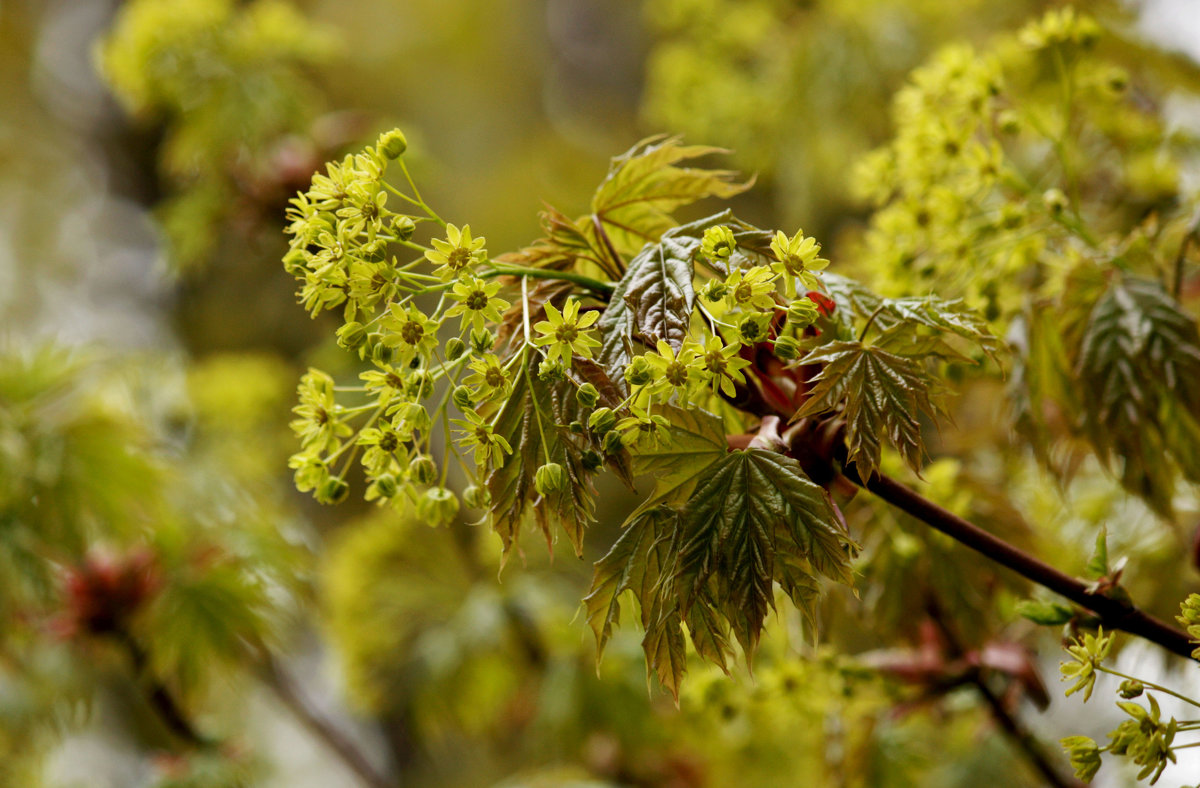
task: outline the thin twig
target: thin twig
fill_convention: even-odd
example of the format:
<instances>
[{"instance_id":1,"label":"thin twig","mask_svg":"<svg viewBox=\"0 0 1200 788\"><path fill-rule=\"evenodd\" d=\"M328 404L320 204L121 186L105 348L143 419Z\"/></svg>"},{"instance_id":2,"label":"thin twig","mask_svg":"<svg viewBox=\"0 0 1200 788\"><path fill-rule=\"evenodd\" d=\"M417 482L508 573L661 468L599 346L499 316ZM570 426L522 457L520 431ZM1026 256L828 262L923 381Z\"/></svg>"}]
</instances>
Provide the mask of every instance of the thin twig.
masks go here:
<instances>
[{"instance_id":1,"label":"thin twig","mask_svg":"<svg viewBox=\"0 0 1200 788\"><path fill-rule=\"evenodd\" d=\"M190 747L201 748L213 746L216 742L201 735L182 708L175 700L165 685L154 676L149 669L149 660L145 651L132 635L122 627L117 627L110 633L123 646L130 658L136 681L143 687L148 703L169 731Z\"/></svg>"},{"instance_id":2,"label":"thin twig","mask_svg":"<svg viewBox=\"0 0 1200 788\"><path fill-rule=\"evenodd\" d=\"M379 772L355 744L329 720L315 710L303 696L295 680L278 661L271 657L267 657L261 672L266 685L312 736L323 742L359 779L368 788L395 788L396 783Z\"/></svg>"}]
</instances>

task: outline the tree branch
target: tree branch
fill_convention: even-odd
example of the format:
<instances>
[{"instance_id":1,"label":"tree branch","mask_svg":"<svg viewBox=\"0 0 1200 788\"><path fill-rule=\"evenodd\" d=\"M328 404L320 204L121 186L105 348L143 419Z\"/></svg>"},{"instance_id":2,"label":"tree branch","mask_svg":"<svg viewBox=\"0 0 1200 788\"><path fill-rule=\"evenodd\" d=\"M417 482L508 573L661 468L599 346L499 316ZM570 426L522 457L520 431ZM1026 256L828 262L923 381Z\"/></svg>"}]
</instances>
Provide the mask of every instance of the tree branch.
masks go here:
<instances>
[{"instance_id":1,"label":"tree branch","mask_svg":"<svg viewBox=\"0 0 1200 788\"><path fill-rule=\"evenodd\" d=\"M846 467L841 471L848 480L870 491L885 501L997 563L1095 613L1104 627L1133 634L1155 643L1175 654L1189 658L1194 647L1185 633L1138 608L1133 604L1090 592L1087 584L1060 571L934 503L889 477L877 473L865 482L859 478L853 467Z\"/></svg>"},{"instance_id":2,"label":"tree branch","mask_svg":"<svg viewBox=\"0 0 1200 788\"><path fill-rule=\"evenodd\" d=\"M157 678L152 675L148 667L149 660L145 651L130 633L122 627L116 627L109 633L119 642L129 655L136 681L142 685L147 701L164 725L172 734L192 748L204 748L216 743L201 735L166 687Z\"/></svg>"},{"instance_id":3,"label":"tree branch","mask_svg":"<svg viewBox=\"0 0 1200 788\"><path fill-rule=\"evenodd\" d=\"M323 743L369 788L395 788L395 783L380 773L352 741L327 719L311 707L298 688L295 681L273 657L268 656L264 661L262 673L265 683L308 732Z\"/></svg>"}]
</instances>

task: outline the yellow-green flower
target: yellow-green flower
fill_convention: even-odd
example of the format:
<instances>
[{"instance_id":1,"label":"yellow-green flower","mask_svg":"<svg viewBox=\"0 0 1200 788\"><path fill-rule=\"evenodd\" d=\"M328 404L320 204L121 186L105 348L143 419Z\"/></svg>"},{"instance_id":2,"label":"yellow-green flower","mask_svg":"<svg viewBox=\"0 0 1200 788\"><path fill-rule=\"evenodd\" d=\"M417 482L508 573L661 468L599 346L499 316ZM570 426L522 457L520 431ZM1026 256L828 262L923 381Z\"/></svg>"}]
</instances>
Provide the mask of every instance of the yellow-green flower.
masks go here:
<instances>
[{"instance_id":1,"label":"yellow-green flower","mask_svg":"<svg viewBox=\"0 0 1200 788\"><path fill-rule=\"evenodd\" d=\"M656 353L648 353L643 356L654 370L654 380L648 390L651 394L678 395L680 404L685 404L688 390L691 384L696 382L705 371L697 346L691 343L683 345L677 355L669 343L659 339Z\"/></svg>"},{"instance_id":2,"label":"yellow-green flower","mask_svg":"<svg viewBox=\"0 0 1200 788\"><path fill-rule=\"evenodd\" d=\"M502 299L495 297L502 285L498 282L489 283L479 277L462 278L454 284L449 296L458 303L446 312L446 317L461 316L461 327L464 331L469 323L476 328L483 328L488 320L497 324L501 319L502 312L508 309L510 303Z\"/></svg>"},{"instance_id":3,"label":"yellow-green flower","mask_svg":"<svg viewBox=\"0 0 1200 788\"><path fill-rule=\"evenodd\" d=\"M472 360L469 366L473 373L463 383L477 390L482 398L489 399L502 396L507 392L510 382L510 375L495 355L488 354L480 358Z\"/></svg>"},{"instance_id":4,"label":"yellow-green flower","mask_svg":"<svg viewBox=\"0 0 1200 788\"><path fill-rule=\"evenodd\" d=\"M775 274L766 266L756 266L744 271L735 271L725 280L725 299L730 308L769 310L774 308Z\"/></svg>"},{"instance_id":5,"label":"yellow-green flower","mask_svg":"<svg viewBox=\"0 0 1200 788\"><path fill-rule=\"evenodd\" d=\"M311 367L307 374L303 376L298 387L299 404L294 407L293 412L299 417L290 423L290 427L300 439L301 446L319 453L338 444L338 438L350 435L352 430L342 419L342 408L336 402L334 396L334 381L327 373Z\"/></svg>"},{"instance_id":6,"label":"yellow-green flower","mask_svg":"<svg viewBox=\"0 0 1200 788\"><path fill-rule=\"evenodd\" d=\"M437 333L438 324L430 319L412 305L405 307L393 303L389 309L389 314L381 320L381 326L384 331L382 341L385 345L399 349L401 364L406 364L416 356L429 354L438 346Z\"/></svg>"},{"instance_id":7,"label":"yellow-green flower","mask_svg":"<svg viewBox=\"0 0 1200 788\"><path fill-rule=\"evenodd\" d=\"M1082 638L1076 638L1075 644L1067 648L1068 653L1073 657L1073 661L1060 663L1061 680L1075 679L1075 684L1066 691L1065 695L1069 696L1082 689L1085 693L1084 702L1090 699L1096 680L1099 666L1109 653L1113 640L1112 636L1105 637L1101 627L1096 636L1086 632Z\"/></svg>"},{"instance_id":8,"label":"yellow-green flower","mask_svg":"<svg viewBox=\"0 0 1200 788\"><path fill-rule=\"evenodd\" d=\"M700 351L700 358L710 379L714 395L722 393L731 397L736 395L735 385L745 383L745 378L741 370L750 366L750 362L739 357L739 346L733 344L726 346L715 336L710 336Z\"/></svg>"},{"instance_id":9,"label":"yellow-green flower","mask_svg":"<svg viewBox=\"0 0 1200 788\"><path fill-rule=\"evenodd\" d=\"M599 319L599 311L589 311L580 316L578 300L570 299L565 303L561 312L551 304L545 304L547 320L539 322L532 327L542 335L533 339L534 344L540 346L550 346L546 352L548 359L553 360L556 356L564 366L569 366L574 353L586 358L591 358L591 349L602 344L586 330Z\"/></svg>"},{"instance_id":10,"label":"yellow-green flower","mask_svg":"<svg viewBox=\"0 0 1200 788\"><path fill-rule=\"evenodd\" d=\"M453 420L453 423L461 427L459 443L465 447L474 447L474 453L477 463L481 466L485 465L490 458L493 464L501 463L505 454L512 454L512 447L504 437L494 433L493 428L475 411L469 410L464 413L465 420Z\"/></svg>"},{"instance_id":11,"label":"yellow-green flower","mask_svg":"<svg viewBox=\"0 0 1200 788\"><path fill-rule=\"evenodd\" d=\"M452 224L446 226L447 240L432 239L433 250L425 252L425 258L439 266L434 273L445 280L454 279L469 271L472 267L486 259L485 238L473 239L469 225L464 225L461 230Z\"/></svg>"},{"instance_id":12,"label":"yellow-green flower","mask_svg":"<svg viewBox=\"0 0 1200 788\"><path fill-rule=\"evenodd\" d=\"M785 296L790 299L795 297L796 293L795 281L800 281L806 290L815 290L820 288L819 280L811 272L823 270L828 266L829 261L819 257L821 247L815 240L804 236L802 229L789 239L782 231L778 231L770 246L777 260L771 264L771 269L784 278Z\"/></svg>"},{"instance_id":13,"label":"yellow-green flower","mask_svg":"<svg viewBox=\"0 0 1200 788\"><path fill-rule=\"evenodd\" d=\"M736 240L730 228L724 225L719 225L706 229L702 237L701 250L702 254L710 260L723 262L728 260L737 247Z\"/></svg>"}]
</instances>

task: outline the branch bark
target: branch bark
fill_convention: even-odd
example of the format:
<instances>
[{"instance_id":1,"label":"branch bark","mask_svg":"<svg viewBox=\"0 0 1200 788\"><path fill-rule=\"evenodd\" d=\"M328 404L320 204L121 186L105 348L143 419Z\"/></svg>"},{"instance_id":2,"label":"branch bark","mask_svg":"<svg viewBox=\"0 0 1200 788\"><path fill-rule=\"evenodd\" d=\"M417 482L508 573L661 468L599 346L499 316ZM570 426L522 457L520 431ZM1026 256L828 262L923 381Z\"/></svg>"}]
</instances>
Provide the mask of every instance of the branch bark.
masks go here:
<instances>
[{"instance_id":1,"label":"branch bark","mask_svg":"<svg viewBox=\"0 0 1200 788\"><path fill-rule=\"evenodd\" d=\"M846 467L841 472L848 480L868 490L899 509L1003 566L1095 613L1104 627L1133 634L1155 643L1173 653L1190 659L1194 646L1185 633L1127 602L1089 592L1087 584L1060 571L923 497L897 481L878 473L865 481L859 478L853 467Z\"/></svg>"}]
</instances>

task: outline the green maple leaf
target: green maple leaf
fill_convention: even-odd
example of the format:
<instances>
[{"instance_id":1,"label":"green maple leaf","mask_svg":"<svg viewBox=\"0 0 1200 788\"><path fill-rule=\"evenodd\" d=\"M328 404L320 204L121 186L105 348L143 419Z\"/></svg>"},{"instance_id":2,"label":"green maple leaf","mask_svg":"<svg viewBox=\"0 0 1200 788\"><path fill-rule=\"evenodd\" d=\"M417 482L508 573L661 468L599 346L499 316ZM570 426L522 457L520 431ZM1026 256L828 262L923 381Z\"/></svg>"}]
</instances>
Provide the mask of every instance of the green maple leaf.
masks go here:
<instances>
[{"instance_id":1,"label":"green maple leaf","mask_svg":"<svg viewBox=\"0 0 1200 788\"><path fill-rule=\"evenodd\" d=\"M551 545L553 537L551 517L562 525L577 555L581 555L584 529L591 522L594 503L589 474L582 464L583 449L565 426L573 420L576 412L574 384L569 381L547 383L539 378L536 371L537 354L529 351L517 366L511 391L492 424L495 434L503 437L515 451L491 465L486 481L492 500L490 512L492 527L501 538L505 557L517 541L523 514L532 507L536 523ZM564 489L543 498L536 492L534 481L536 471L544 462L556 462L566 470L568 482Z\"/></svg>"},{"instance_id":2,"label":"green maple leaf","mask_svg":"<svg viewBox=\"0 0 1200 788\"><path fill-rule=\"evenodd\" d=\"M627 257L637 253L647 242L657 242L664 232L676 226L671 214L676 209L709 197L728 198L745 191L752 183L734 183L735 171L675 166L681 162L725 151L714 147L681 145L679 138L658 136L641 141L624 154L612 159L608 172L592 198L591 215L580 220L578 226L594 248L605 249L607 245L601 235L600 229L618 255Z\"/></svg>"},{"instance_id":3,"label":"green maple leaf","mask_svg":"<svg viewBox=\"0 0 1200 788\"><path fill-rule=\"evenodd\" d=\"M1186 438L1200 434L1200 339L1195 322L1156 282L1129 278L1113 282L1093 309L1082 338L1075 370L1081 402L1083 428L1102 460L1111 467L1118 464L1121 483L1161 514L1170 516L1176 469L1167 459L1171 456L1188 479L1200 479L1200 453Z\"/></svg>"},{"instance_id":4,"label":"green maple leaf","mask_svg":"<svg viewBox=\"0 0 1200 788\"><path fill-rule=\"evenodd\" d=\"M660 504L681 505L687 501L699 480L711 465L726 455L728 448L723 419L699 409L686 409L673 406L660 406L655 412L668 418L670 425L665 438L648 436L638 440L632 448L633 471L638 476L646 475L655 478L655 488L640 509Z\"/></svg>"},{"instance_id":5,"label":"green maple leaf","mask_svg":"<svg viewBox=\"0 0 1200 788\"><path fill-rule=\"evenodd\" d=\"M773 581L778 579L797 592L796 573L804 561L819 574L849 584L852 580L849 562L854 546L822 488L807 479L796 460L765 449L750 449L728 453L710 466L679 514L679 538L675 590L682 616L690 619L694 605L707 605L725 619L749 656L754 653L765 617L773 605ZM781 566L776 555L782 552L790 558ZM803 592L794 598L806 599Z\"/></svg>"},{"instance_id":6,"label":"green maple leaf","mask_svg":"<svg viewBox=\"0 0 1200 788\"><path fill-rule=\"evenodd\" d=\"M625 525L620 536L606 555L596 563L591 589L584 599L588 620L597 640L597 658L601 657L614 625L619 624L619 596L628 589L642 604L642 626L647 629L651 624L652 601L661 577L673 567L671 543L675 533L676 512L667 507L653 507L633 517Z\"/></svg>"},{"instance_id":7,"label":"green maple leaf","mask_svg":"<svg viewBox=\"0 0 1200 788\"><path fill-rule=\"evenodd\" d=\"M855 464L861 478L868 479L878 466L882 443L885 439L899 451L911 468L919 469L925 453L919 420L920 412L933 418L940 411L933 398L938 391L938 383L918 360L857 342L840 341L823 346L804 358L805 364L824 364L806 401L792 418L797 419L821 414L841 407L841 417L845 420L848 461Z\"/></svg>"}]
</instances>

